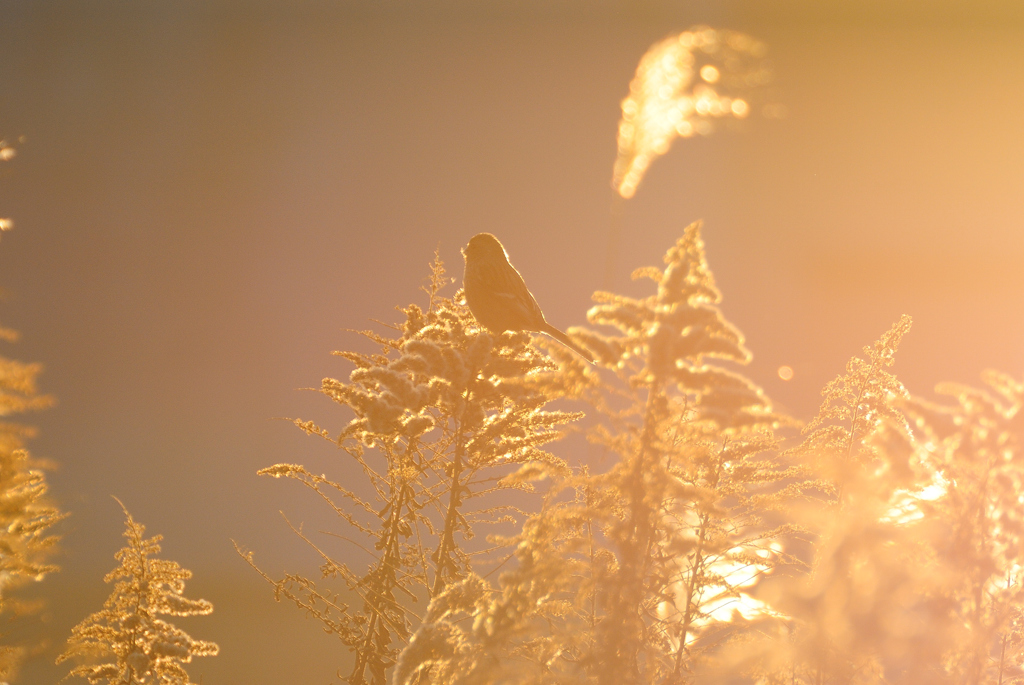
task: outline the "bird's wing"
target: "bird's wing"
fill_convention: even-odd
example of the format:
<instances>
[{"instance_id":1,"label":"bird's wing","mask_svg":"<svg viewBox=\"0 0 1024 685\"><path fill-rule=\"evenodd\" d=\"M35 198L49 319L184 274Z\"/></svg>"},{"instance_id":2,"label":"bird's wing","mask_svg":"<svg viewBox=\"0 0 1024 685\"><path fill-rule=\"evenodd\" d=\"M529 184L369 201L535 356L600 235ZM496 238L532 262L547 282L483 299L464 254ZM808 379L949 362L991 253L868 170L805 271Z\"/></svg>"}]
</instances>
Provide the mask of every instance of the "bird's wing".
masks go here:
<instances>
[{"instance_id":1,"label":"bird's wing","mask_svg":"<svg viewBox=\"0 0 1024 685\"><path fill-rule=\"evenodd\" d=\"M529 322L529 326L523 326L532 330L539 330L539 326L545 321L541 308L532 294L527 287L521 275L511 264L507 264L507 268L499 269L495 275L495 292L505 306L518 311L524 323Z\"/></svg>"}]
</instances>

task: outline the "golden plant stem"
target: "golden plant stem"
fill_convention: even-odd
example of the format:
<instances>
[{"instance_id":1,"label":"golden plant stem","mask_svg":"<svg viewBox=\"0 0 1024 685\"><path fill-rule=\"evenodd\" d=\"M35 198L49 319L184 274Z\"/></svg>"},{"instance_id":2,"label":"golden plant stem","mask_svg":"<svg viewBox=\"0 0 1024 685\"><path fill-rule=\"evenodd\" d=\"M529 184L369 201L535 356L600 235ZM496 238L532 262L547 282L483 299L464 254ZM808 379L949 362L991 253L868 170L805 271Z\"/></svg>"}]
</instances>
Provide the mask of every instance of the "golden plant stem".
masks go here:
<instances>
[{"instance_id":1,"label":"golden plant stem","mask_svg":"<svg viewBox=\"0 0 1024 685\"><path fill-rule=\"evenodd\" d=\"M390 483L394 499L386 526L382 558L378 570L382 586L372 593L379 598L368 604L372 612L365 639L356 652L356 661L348 681L354 685L365 682L364 673L374 652L374 640L378 637L380 630L387 630L387 626L381 615L388 597L394 584L387 582L392 574L387 573L389 568L400 569L400 534L398 528L401 518L401 511L406 505L406 482L402 479ZM406 458L410 458L416 441L411 439L406 449Z\"/></svg>"},{"instance_id":2,"label":"golden plant stem","mask_svg":"<svg viewBox=\"0 0 1024 685\"><path fill-rule=\"evenodd\" d=\"M654 414L655 402L661 387L660 380L655 380L650 387L645 405L643 427L639 449L631 461L627 476L625 493L629 500L629 518L625 527L627 533L621 545L622 563L618 576L622 581L618 598L606 619L614 630L618 629L621 633L613 637L606 653L610 665L598 674L598 680L601 685L622 685L639 680L637 656L641 644L632 637L623 634L637 617L643 598L643 585L648 558L638 559L640 550L646 551L651 537L650 508L645 502L645 494L643 474L654 439L656 430Z\"/></svg>"},{"instance_id":3,"label":"golden plant stem","mask_svg":"<svg viewBox=\"0 0 1024 685\"><path fill-rule=\"evenodd\" d=\"M694 597L698 575L703 573L706 563L706 558L703 554L703 547L707 540L710 517L707 513L700 515L700 522L697 545L694 552L689 581L687 587L686 606L680 640L680 644L673 675L678 678L681 673L682 660L686 650L686 638L693 619ZM727 439L723 444L722 450L716 463L712 487L717 487L721 474L721 461L728 442Z\"/></svg>"},{"instance_id":4,"label":"golden plant stem","mask_svg":"<svg viewBox=\"0 0 1024 685\"><path fill-rule=\"evenodd\" d=\"M432 592L434 596L440 593L446 584L445 579L445 568L449 560L450 555L455 546L454 533L457 519L458 509L462 502L460 479L463 470L464 450L464 439L461 418L456 418L455 426L456 434L455 449L453 457L451 483L449 494L449 501L445 519L445 523L437 551L437 567ZM471 392L466 390L466 407L470 402Z\"/></svg>"},{"instance_id":5,"label":"golden plant stem","mask_svg":"<svg viewBox=\"0 0 1024 685\"><path fill-rule=\"evenodd\" d=\"M1001 644L1000 660L999 664L998 681L998 685L1003 685L1003 677L1005 661L1005 653L1008 634L1004 633Z\"/></svg>"}]
</instances>

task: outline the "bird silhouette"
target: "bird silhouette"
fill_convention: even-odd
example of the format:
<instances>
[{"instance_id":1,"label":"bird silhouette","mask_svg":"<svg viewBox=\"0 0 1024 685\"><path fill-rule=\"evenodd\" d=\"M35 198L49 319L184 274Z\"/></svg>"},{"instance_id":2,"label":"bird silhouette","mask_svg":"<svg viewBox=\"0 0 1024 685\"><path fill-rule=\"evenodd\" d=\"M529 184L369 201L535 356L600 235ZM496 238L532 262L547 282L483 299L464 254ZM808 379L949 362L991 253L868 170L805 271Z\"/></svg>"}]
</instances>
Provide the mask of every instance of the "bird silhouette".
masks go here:
<instances>
[{"instance_id":1,"label":"bird silhouette","mask_svg":"<svg viewBox=\"0 0 1024 685\"><path fill-rule=\"evenodd\" d=\"M526 331L546 333L590 362L595 363L592 355L574 342L564 333L547 322L540 307L519 273L510 263L506 252L499 240L489 233L480 233L473 237L463 251L465 266L463 283L466 302L477 321L493 333L508 331Z\"/></svg>"}]
</instances>

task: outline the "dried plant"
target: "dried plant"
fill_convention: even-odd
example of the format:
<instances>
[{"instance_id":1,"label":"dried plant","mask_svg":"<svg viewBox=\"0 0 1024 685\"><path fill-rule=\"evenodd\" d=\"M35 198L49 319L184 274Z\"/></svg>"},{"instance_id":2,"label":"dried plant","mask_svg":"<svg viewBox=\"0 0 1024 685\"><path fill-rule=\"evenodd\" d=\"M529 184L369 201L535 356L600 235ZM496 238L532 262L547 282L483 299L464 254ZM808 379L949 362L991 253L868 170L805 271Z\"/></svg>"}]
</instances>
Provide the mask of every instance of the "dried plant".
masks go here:
<instances>
[{"instance_id":1,"label":"dried plant","mask_svg":"<svg viewBox=\"0 0 1024 685\"><path fill-rule=\"evenodd\" d=\"M18 423L3 421L0 425L0 613L8 617L34 613L41 606L40 602L23 602L16 599L18 588L41 580L59 568L48 561L59 538L52 534L52 526L66 516L47 497L48 486L45 471L52 466L44 461L33 459L25 448L25 442L35 434L34 429ZM38 364L27 364L0 356L0 417L47 408L53 404L53 398L39 393L36 380L43 367ZM3 645L0 649L0 679L12 679L25 654L25 646ZM0 162L12 158L15 150L0 140ZM18 332L0 327L0 339L10 342L18 341ZM0 231L12 228L9 220L0 218Z\"/></svg>"},{"instance_id":2,"label":"dried plant","mask_svg":"<svg viewBox=\"0 0 1024 685\"><path fill-rule=\"evenodd\" d=\"M956 398L956 406L943 406L916 399L907 403L907 412L915 418L923 454L935 464L939 495L925 511L946 533L936 541L935 554L946 570L948 598L956 614L957 638L945 655L944 665L951 677L957 683L1007 683L1024 681L1024 637L1021 632L1024 615L1024 494L1024 455L1021 442L1024 430L1024 383L1004 374L989 370L982 376L988 391L949 383L938 386L938 392Z\"/></svg>"},{"instance_id":3,"label":"dried plant","mask_svg":"<svg viewBox=\"0 0 1024 685\"><path fill-rule=\"evenodd\" d=\"M220 651L216 643L194 639L159 616L195 616L211 614L213 607L207 600L193 600L183 596L185 582L193 574L175 562L154 558L160 551L161 535L145 539L145 526L136 522L119 501L126 516L125 538L129 543L114 555L121 564L105 576L104 582L115 582L113 591L101 610L89 616L73 628L66 649L57 660L57 664L76 657L85 657L93 662L107 658L112 660L75 666L68 675L85 678L92 684L105 682L111 685L193 685L183 666L197 656L214 656Z\"/></svg>"},{"instance_id":4,"label":"dried plant","mask_svg":"<svg viewBox=\"0 0 1024 685\"><path fill-rule=\"evenodd\" d=\"M807 438L798 450L813 459L818 469L831 484L829 495L840 506L856 494L846 490L850 482L865 474L865 467L874 466L877 459L884 458L871 439L885 426L906 432L908 428L906 419L895 406L895 401L908 397L905 388L887 369L894 364L896 351L902 338L909 330L912 322L910 316L904 316L873 344L863 349L867 359L853 357L847 365L846 372L827 384L822 391L824 399L817 417L803 430Z\"/></svg>"},{"instance_id":5,"label":"dried plant","mask_svg":"<svg viewBox=\"0 0 1024 685\"><path fill-rule=\"evenodd\" d=\"M479 326L459 297L443 298L440 291L448 282L440 259L435 257L426 291L429 303L425 311L415 304L402 309L406 320L386 335L370 331L361 333L380 347L380 353L336 352L355 365L348 382L327 378L321 392L354 415L337 436L308 421L295 421L302 430L337 444L348 463L363 474L368 495L295 464L278 464L260 471L262 475L295 479L316 493L354 532L367 540L366 546L339 534L339 538L372 555L366 570L355 570L320 543L293 528L323 558L320 581L340 580L342 589L359 597L361 608L351 608L340 600L339 589L325 589L307 576L292 573L278 580L260 572L275 588L275 596L295 602L354 653L354 665L345 682L384 685L388 671L422 619L411 609L414 602L445 596L450 585L472 575L474 559L494 550L467 545L481 525L515 521L519 511L512 501L495 497L501 490L531 490L530 480L567 469L562 461L541 448L558 437L558 427L581 415L544 408L553 397L538 389L532 378L555 367L550 359L533 347L528 333L506 333L496 337ZM239 551L256 569L252 555Z\"/></svg>"},{"instance_id":6,"label":"dried plant","mask_svg":"<svg viewBox=\"0 0 1024 685\"><path fill-rule=\"evenodd\" d=\"M537 380L551 393L584 400L603 420L587 429L591 441L621 458L607 473L550 474L555 483L543 507L515 538L517 566L503 574L495 590L473 576L432 601L425 622L403 654L394 683L597 683L684 682L713 667L712 655L744 626L771 615L770 609L749 594L762 576L786 558L779 543L792 529L771 519L771 513L804 492L799 472L772 459L773 427L781 421L761 391L745 377L705 360L715 358L742 363L750 359L739 333L715 306L720 298L705 260L699 224L693 224L665 256L666 269L641 269L633 276L651 278L658 286L656 295L640 300L599 292L589 321L618 328L618 336L572 329L611 373L599 374L567 352L550 348L561 363L559 372ZM460 613L472 622L462 628Z\"/></svg>"},{"instance_id":7,"label":"dried plant","mask_svg":"<svg viewBox=\"0 0 1024 685\"><path fill-rule=\"evenodd\" d=\"M804 429L805 441L786 455L806 463L818 477L816 484L821 496L818 505L804 512L816 536L811 574L783 585L777 604L793 619L789 641L774 653L777 667L785 673L784 683L942 682L942 673L935 669L947 626L948 607L936 585L940 580L928 542L938 533L932 522L917 515L932 474L927 464L911 458L910 429L897 405L908 393L889 370L900 342L911 326L910 317L904 316L872 345L864 348L866 358L852 357L844 372L823 388L824 400L816 418Z\"/></svg>"},{"instance_id":8,"label":"dried plant","mask_svg":"<svg viewBox=\"0 0 1024 685\"><path fill-rule=\"evenodd\" d=\"M588 489L609 494L596 512L609 563L596 572L597 605L603 615L596 621L593 662L599 683L684 682L711 665L710 654L743 622L766 617L771 611L747 593L767 571L786 559L779 541L792 530L766 515L802 493L801 475L771 457L776 445L772 430L785 420L774 412L762 391L743 375L707 360L716 359L744 365L750 358L742 337L717 306L721 299L705 257L699 223L694 223L665 255L666 269L645 268L634 272L634 278L649 278L657 284L657 294L640 300L598 292L589 321L618 329L619 335L579 334L615 374L615 383L598 382L582 393L606 421L590 433L590 440L619 455L621 460L608 473L590 478Z\"/></svg>"},{"instance_id":9,"label":"dried plant","mask_svg":"<svg viewBox=\"0 0 1024 685\"><path fill-rule=\"evenodd\" d=\"M39 604L16 601L16 590L27 583L38 582L58 568L47 561L59 539L51 533L52 526L65 516L47 499L46 464L33 459L24 448L25 440L35 434L33 429L16 423L2 422L0 426L0 611L9 615L32 613ZM38 394L35 379L41 368L38 364L25 364L0 357L0 416L46 407L52 403L51 398ZM11 678L24 654L24 647L2 646L0 650L0 678Z\"/></svg>"},{"instance_id":10,"label":"dried plant","mask_svg":"<svg viewBox=\"0 0 1024 685\"><path fill-rule=\"evenodd\" d=\"M340 578L362 604L355 610L302 574L267 580L341 639L357 657L346 682L401 685L604 685L729 683L759 685L1005 685L1024 681L1024 479L1020 449L1024 384L1003 374L986 374L990 391L941 385L957 402L945 407L912 398L892 372L896 353L912 322L904 316L824 388L821 409L800 435L737 366L751 359L742 336L719 310L720 296L705 257L699 222L688 227L659 268L638 269L633 277L653 280L657 292L643 299L597 292L587 327L568 331L599 360L595 367L553 342L513 333L494 338L477 326L460 302L439 296L445 272L435 259L426 311L410 305L394 336L363 332L381 348L380 354L341 353L357 366L347 383L326 379L322 391L355 414L338 436L299 420L302 429L338 444L366 477L369 495L287 463L260 472L298 480L319 494L344 521L367 537L375 553L367 569L357 572L295 528L323 556L322 579ZM540 447L559 437L558 427L582 415L547 409L554 399L584 407L589 417L580 426L594 455L613 456L609 468L597 471L598 460L572 468ZM504 519L520 525L511 535L491 534L489 543L512 550L497 576L477 563L469 539L477 525ZM499 488L531 489L539 479L547 484L538 508L525 513L494 497ZM471 513L466 505L481 496L485 504Z\"/></svg>"},{"instance_id":11,"label":"dried plant","mask_svg":"<svg viewBox=\"0 0 1024 685\"><path fill-rule=\"evenodd\" d=\"M765 44L742 33L699 26L657 42L643 55L630 85L630 95L622 101L622 116L618 130L618 155L614 165L612 185L622 198L632 198L652 160L666 152L677 137L711 134L716 118L746 118L752 109L750 99L756 88L770 82L770 72L764 59L766 48Z\"/></svg>"}]
</instances>

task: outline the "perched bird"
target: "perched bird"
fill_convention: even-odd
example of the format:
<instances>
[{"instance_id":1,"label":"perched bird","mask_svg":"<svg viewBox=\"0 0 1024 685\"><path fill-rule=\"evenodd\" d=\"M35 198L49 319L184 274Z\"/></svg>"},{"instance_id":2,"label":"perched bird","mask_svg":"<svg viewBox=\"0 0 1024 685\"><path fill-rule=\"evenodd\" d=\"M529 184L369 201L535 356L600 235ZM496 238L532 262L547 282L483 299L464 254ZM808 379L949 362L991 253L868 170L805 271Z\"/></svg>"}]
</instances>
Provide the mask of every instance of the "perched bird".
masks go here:
<instances>
[{"instance_id":1,"label":"perched bird","mask_svg":"<svg viewBox=\"0 0 1024 685\"><path fill-rule=\"evenodd\" d=\"M592 355L572 341L567 335L547 322L538 303L527 287L521 275L510 263L503 247L496 237L488 233L480 233L473 237L463 251L465 261L464 284L465 298L470 310L477 321L493 333L508 331L529 331L546 333L574 351L588 361L594 363Z\"/></svg>"}]
</instances>

